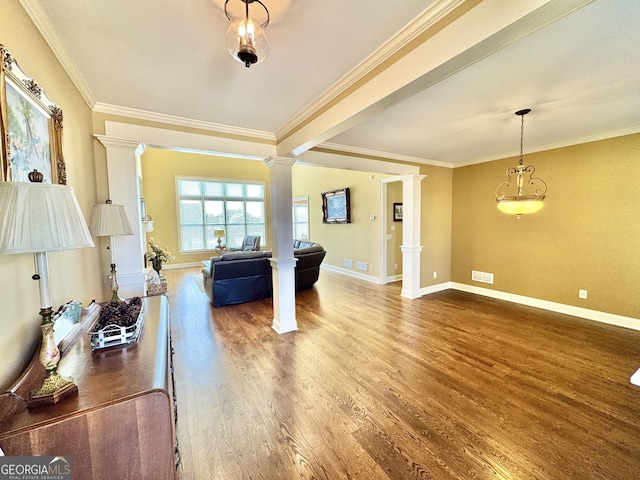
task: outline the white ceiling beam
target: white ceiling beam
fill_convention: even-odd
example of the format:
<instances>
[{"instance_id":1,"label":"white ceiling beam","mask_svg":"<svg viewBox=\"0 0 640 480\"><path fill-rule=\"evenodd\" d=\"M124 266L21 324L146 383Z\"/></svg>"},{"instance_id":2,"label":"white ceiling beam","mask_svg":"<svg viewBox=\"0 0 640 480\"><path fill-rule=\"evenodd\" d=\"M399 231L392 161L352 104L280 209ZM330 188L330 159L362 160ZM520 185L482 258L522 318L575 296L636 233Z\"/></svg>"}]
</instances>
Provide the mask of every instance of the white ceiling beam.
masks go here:
<instances>
[{"instance_id":1,"label":"white ceiling beam","mask_svg":"<svg viewBox=\"0 0 640 480\"><path fill-rule=\"evenodd\" d=\"M277 156L296 156L328 140L380 112L461 70L500 49L566 15L592 2L594 0L531 0L514 2L510 0L484 0L396 61L391 62L376 75L365 81L356 89L346 90L341 97L335 95L333 103L317 109L296 127L279 137L277 148ZM448 15L457 15L455 10Z\"/></svg>"}]
</instances>

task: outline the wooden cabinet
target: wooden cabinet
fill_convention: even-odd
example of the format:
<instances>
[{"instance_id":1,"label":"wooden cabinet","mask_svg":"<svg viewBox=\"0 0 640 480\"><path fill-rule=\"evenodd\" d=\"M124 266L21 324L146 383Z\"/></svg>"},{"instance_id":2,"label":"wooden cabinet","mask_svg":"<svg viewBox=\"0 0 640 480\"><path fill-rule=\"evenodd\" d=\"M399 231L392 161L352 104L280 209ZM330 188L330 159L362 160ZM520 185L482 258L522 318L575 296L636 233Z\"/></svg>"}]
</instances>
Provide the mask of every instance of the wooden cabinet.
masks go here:
<instances>
[{"instance_id":1,"label":"wooden cabinet","mask_svg":"<svg viewBox=\"0 0 640 480\"><path fill-rule=\"evenodd\" d=\"M14 395L4 396L0 410L0 446L6 455L54 455L72 457L73 479L142 479L163 480L176 479L177 447L175 435L175 401L174 397L168 302L165 296L143 297L143 330L138 342L129 346L92 352L87 331L93 319L84 320L74 342L64 351L58 370L64 376L72 378L78 387L78 394L64 399L57 404L28 410L24 401Z\"/></svg>"}]
</instances>

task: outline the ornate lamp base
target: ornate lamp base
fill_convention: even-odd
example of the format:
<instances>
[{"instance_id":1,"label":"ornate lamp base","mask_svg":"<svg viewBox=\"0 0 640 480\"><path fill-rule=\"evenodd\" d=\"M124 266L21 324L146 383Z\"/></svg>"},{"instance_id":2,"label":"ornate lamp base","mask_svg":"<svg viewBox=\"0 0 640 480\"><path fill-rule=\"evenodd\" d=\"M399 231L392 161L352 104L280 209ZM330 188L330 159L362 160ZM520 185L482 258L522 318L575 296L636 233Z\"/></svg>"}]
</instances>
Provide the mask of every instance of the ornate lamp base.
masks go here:
<instances>
[{"instance_id":1,"label":"ornate lamp base","mask_svg":"<svg viewBox=\"0 0 640 480\"><path fill-rule=\"evenodd\" d=\"M78 392L77 386L72 381L64 378L57 373L46 378L43 384L38 391L33 394L29 399L27 403L27 408L33 408L45 405L52 405L65 398Z\"/></svg>"},{"instance_id":2,"label":"ornate lamp base","mask_svg":"<svg viewBox=\"0 0 640 480\"><path fill-rule=\"evenodd\" d=\"M39 357L42 364L46 370L47 375L42 385L39 390L32 394L27 403L27 407L30 408L46 405L54 404L69 395L77 393L78 388L72 381L61 376L57 372L57 365L60 359L60 352L55 341L53 331L54 324L52 320L52 309L49 307L40 311L43 321L41 326L43 338Z\"/></svg>"}]
</instances>

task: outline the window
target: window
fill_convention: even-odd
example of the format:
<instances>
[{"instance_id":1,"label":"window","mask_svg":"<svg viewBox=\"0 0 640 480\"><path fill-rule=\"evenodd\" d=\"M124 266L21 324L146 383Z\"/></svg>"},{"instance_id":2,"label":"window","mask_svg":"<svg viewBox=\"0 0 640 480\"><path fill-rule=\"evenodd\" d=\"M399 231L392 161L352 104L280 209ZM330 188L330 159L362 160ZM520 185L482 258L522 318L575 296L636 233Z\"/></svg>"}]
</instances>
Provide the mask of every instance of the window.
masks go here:
<instances>
[{"instance_id":1,"label":"window","mask_svg":"<svg viewBox=\"0 0 640 480\"><path fill-rule=\"evenodd\" d=\"M265 187L263 183L254 183L222 180L177 178L179 224L180 228L180 252L194 252L214 249L217 244L217 239L214 235L215 230L222 229L226 232L222 240L228 247L239 247L245 235L261 235L263 245L265 241Z\"/></svg>"},{"instance_id":2,"label":"window","mask_svg":"<svg viewBox=\"0 0 640 480\"><path fill-rule=\"evenodd\" d=\"M292 201L293 213L293 235L294 239L305 240L309 240L309 226L308 203L308 196L294 198Z\"/></svg>"}]
</instances>

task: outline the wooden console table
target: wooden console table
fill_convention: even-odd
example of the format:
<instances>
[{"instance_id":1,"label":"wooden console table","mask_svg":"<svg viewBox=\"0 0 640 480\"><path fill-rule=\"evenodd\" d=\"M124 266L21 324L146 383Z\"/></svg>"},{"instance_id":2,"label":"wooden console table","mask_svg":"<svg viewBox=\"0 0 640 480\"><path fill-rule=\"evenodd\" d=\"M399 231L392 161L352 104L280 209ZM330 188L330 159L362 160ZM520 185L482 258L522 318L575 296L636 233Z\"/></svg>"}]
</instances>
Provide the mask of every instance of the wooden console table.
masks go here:
<instances>
[{"instance_id":1,"label":"wooden console table","mask_svg":"<svg viewBox=\"0 0 640 480\"><path fill-rule=\"evenodd\" d=\"M87 331L98 314L82 320L79 332L63 354L59 366L60 375L72 378L78 387L78 394L64 399L57 404L31 409L26 409L26 402L14 394L6 394L0 397L0 447L6 455L17 456L45 455L50 456L71 456L73 479L138 479L175 480L178 453L175 434L176 414L172 366L168 301L165 296L143 297L144 326L140 339L133 345L92 352ZM29 384L28 380L22 377L18 383Z\"/></svg>"}]
</instances>

